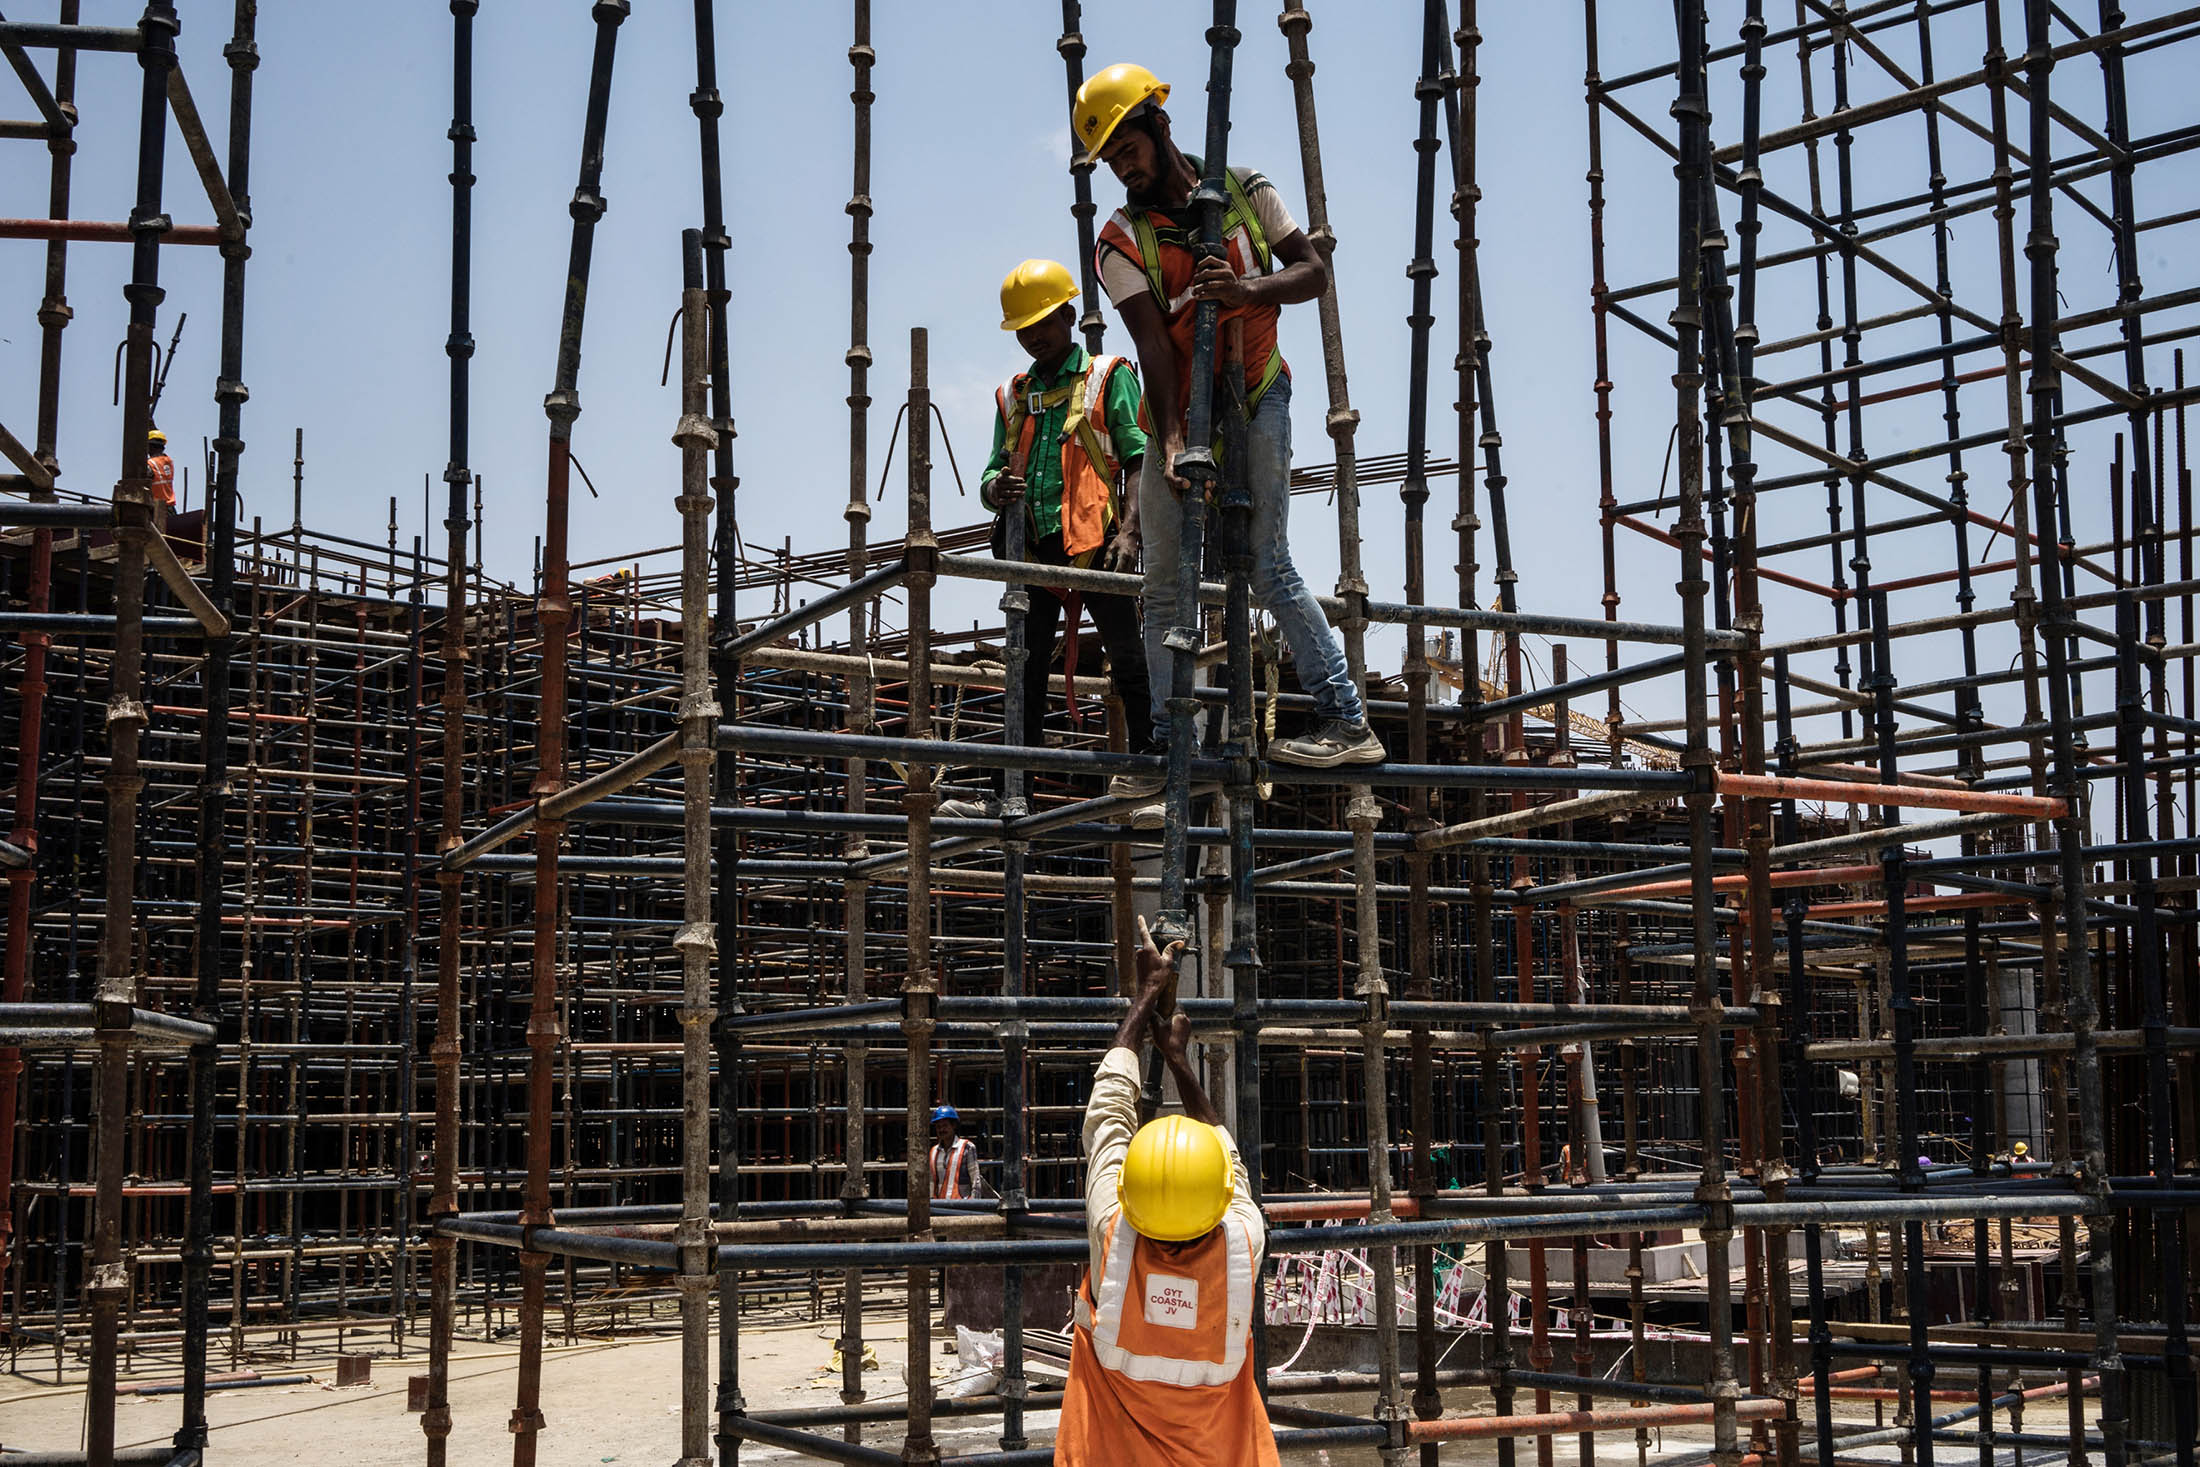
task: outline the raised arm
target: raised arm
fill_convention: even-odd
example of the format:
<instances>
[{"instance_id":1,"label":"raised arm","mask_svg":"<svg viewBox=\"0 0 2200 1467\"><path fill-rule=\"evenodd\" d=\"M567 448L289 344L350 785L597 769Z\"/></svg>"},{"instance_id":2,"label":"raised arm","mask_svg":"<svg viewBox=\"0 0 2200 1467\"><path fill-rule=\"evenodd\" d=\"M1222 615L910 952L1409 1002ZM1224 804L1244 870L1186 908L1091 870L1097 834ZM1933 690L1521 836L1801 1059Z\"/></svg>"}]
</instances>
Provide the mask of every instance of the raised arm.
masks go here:
<instances>
[{"instance_id":1,"label":"raised arm","mask_svg":"<svg viewBox=\"0 0 2200 1467\"><path fill-rule=\"evenodd\" d=\"M1139 940L1135 986L1131 1006L1118 1029L1114 1042L1115 1047L1142 1051L1151 1023L1156 1016L1166 1017L1175 1013L1176 963L1184 945L1181 940L1171 943L1165 954L1157 946L1142 916L1137 921Z\"/></svg>"},{"instance_id":2,"label":"raised arm","mask_svg":"<svg viewBox=\"0 0 2200 1467\"><path fill-rule=\"evenodd\" d=\"M1179 1010L1166 1021L1156 1019L1155 1024L1156 1041L1176 1084L1186 1114L1192 1119L1219 1128L1224 1123L1208 1097L1188 1057L1191 1028L1189 1018Z\"/></svg>"}]
</instances>

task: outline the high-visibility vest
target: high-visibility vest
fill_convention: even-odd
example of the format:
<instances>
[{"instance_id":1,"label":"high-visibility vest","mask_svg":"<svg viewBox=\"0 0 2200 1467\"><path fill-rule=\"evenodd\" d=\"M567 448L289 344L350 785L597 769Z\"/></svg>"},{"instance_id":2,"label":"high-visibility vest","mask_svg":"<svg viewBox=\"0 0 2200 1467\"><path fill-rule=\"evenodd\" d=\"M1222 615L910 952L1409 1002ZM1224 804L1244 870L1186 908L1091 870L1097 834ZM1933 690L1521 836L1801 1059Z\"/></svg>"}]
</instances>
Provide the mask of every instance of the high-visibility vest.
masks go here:
<instances>
[{"instance_id":1,"label":"high-visibility vest","mask_svg":"<svg viewBox=\"0 0 2200 1467\"><path fill-rule=\"evenodd\" d=\"M1073 1305L1073 1345L1055 1446L1059 1467L1274 1467L1279 1458L1250 1359L1258 1262L1243 1222L1231 1217L1194 1244L1166 1245L1139 1235L1118 1216L1111 1223L1097 1281L1089 1269Z\"/></svg>"},{"instance_id":2,"label":"high-visibility vest","mask_svg":"<svg viewBox=\"0 0 2200 1467\"><path fill-rule=\"evenodd\" d=\"M1096 244L1096 266L1101 253L1111 248L1120 252L1146 276L1150 294L1166 320L1188 402L1196 311L1190 294L1198 223L1181 224L1162 210L1125 206L1111 215ZM1248 413L1256 409L1263 394L1287 368L1276 340L1280 309L1269 305L1248 305L1221 310L1217 325L1241 321ZM1244 183L1233 171L1225 170L1227 207L1222 231L1231 267L1239 275L1270 273L1271 245L1252 206Z\"/></svg>"},{"instance_id":3,"label":"high-visibility vest","mask_svg":"<svg viewBox=\"0 0 2200 1467\"><path fill-rule=\"evenodd\" d=\"M931 1149L930 1160L935 1196L944 1199L959 1199L966 1195L961 1189L961 1178L965 1160L973 1151L972 1142L957 1136L952 1142L947 1153L947 1166L943 1177L941 1170L942 1148L936 1143Z\"/></svg>"},{"instance_id":4,"label":"high-visibility vest","mask_svg":"<svg viewBox=\"0 0 2200 1467\"><path fill-rule=\"evenodd\" d=\"M176 502L174 487L175 470L172 458L164 452L148 456L152 495L157 502L172 508Z\"/></svg>"},{"instance_id":5,"label":"high-visibility vest","mask_svg":"<svg viewBox=\"0 0 2200 1467\"><path fill-rule=\"evenodd\" d=\"M1041 416L1066 402L1068 409L1059 438L1062 478L1061 518L1064 553L1073 559L1097 550L1105 541L1108 528L1115 518L1115 487L1120 471L1106 419L1106 385L1111 372L1127 363L1119 356L1093 356L1083 374L1051 389L1036 389L1027 373L1018 373L997 389L996 399L1011 450L1006 473L1024 479Z\"/></svg>"}]
</instances>

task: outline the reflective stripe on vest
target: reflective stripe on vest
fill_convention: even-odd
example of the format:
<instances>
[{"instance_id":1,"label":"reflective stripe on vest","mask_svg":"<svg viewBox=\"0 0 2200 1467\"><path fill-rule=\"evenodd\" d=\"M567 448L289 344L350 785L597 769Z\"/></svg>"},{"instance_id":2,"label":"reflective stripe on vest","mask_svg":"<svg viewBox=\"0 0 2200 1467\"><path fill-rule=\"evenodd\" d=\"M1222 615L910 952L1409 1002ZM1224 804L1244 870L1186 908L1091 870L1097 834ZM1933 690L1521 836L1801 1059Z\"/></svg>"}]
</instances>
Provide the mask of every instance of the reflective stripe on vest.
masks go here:
<instances>
[{"instance_id":1,"label":"reflective stripe on vest","mask_svg":"<svg viewBox=\"0 0 2200 1467\"><path fill-rule=\"evenodd\" d=\"M948 1155L948 1165L943 1179L940 1167L941 1147L936 1143L931 1150L931 1166L935 1189L945 1187L936 1193L942 1200L959 1199L963 1195L960 1189L963 1160L972 1150L972 1143L958 1136L953 1142Z\"/></svg>"},{"instance_id":2,"label":"reflective stripe on vest","mask_svg":"<svg viewBox=\"0 0 2200 1467\"><path fill-rule=\"evenodd\" d=\"M1105 1267L1096 1287L1090 1273L1075 1300L1072 1320L1090 1334L1096 1363L1131 1380L1185 1387L1221 1387L1236 1379L1244 1367L1250 1339L1254 1294L1255 1265L1250 1241L1240 1220L1226 1217L1220 1227L1224 1249L1223 1358L1219 1361L1134 1352L1118 1343L1136 1261L1148 1241L1126 1226L1119 1214L1110 1225ZM1198 1318L1188 1328L1194 1340L1202 1333L1198 1324L1213 1320L1213 1301L1185 1303L1167 1298L1141 1298L1137 1306L1149 1324L1174 1324L1158 1317L1189 1307ZM1151 1266L1158 1260L1149 1254L1146 1277L1150 1294L1159 1271Z\"/></svg>"}]
</instances>

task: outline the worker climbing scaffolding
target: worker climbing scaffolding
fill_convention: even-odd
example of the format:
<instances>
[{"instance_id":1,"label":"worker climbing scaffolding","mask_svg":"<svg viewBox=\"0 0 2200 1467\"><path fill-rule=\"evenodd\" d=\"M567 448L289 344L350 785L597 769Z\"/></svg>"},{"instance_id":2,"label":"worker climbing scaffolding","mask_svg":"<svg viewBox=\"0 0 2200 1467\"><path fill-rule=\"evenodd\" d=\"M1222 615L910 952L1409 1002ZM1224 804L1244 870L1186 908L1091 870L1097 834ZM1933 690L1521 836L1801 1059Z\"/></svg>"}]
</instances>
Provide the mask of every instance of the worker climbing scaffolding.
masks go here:
<instances>
[{"instance_id":1,"label":"worker climbing scaffolding","mask_svg":"<svg viewBox=\"0 0 2200 1467\"><path fill-rule=\"evenodd\" d=\"M1278 762L1319 768L1380 763L1385 749L1370 730L1340 644L1292 559L1288 539L1291 374L1276 340L1281 307L1318 297L1328 268L1265 176L1248 168L1213 169L1177 148L1165 104L1171 88L1143 66L1119 63L1099 71L1080 91L1072 121L1083 146L1124 184L1127 199L1102 229L1095 259L1099 277L1137 347L1148 399L1147 421L1163 449L1146 460L1139 487L1145 542L1145 587L1149 664L1166 669L1180 656L1168 637L1179 621L1196 622L1192 606L1180 606L1181 580L1198 577L1204 517L1187 509L1186 496L1213 486L1216 375L1229 354L1242 360L1242 382L1222 383L1224 400L1241 405L1250 506L1251 591L1262 607L1277 619L1304 688L1316 701L1317 726L1269 749ZM1156 739L1168 730L1168 708L1160 698L1151 707ZM1218 330L1243 339L1236 352L1216 349Z\"/></svg>"}]
</instances>

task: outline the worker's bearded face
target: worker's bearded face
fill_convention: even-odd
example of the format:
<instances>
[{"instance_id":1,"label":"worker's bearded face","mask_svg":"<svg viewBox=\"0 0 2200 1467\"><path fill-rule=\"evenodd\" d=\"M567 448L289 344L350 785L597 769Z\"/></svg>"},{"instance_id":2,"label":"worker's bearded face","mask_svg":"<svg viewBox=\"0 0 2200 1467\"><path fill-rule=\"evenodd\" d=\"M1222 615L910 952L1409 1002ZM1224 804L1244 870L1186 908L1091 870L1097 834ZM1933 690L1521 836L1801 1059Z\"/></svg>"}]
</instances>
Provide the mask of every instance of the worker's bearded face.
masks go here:
<instances>
[{"instance_id":1,"label":"worker's bearded face","mask_svg":"<svg viewBox=\"0 0 2200 1467\"><path fill-rule=\"evenodd\" d=\"M1168 141L1168 129L1165 114L1158 112L1125 120L1103 148L1100 157L1125 187L1127 199L1135 208L1165 207L1183 202L1176 188L1176 151Z\"/></svg>"}]
</instances>

